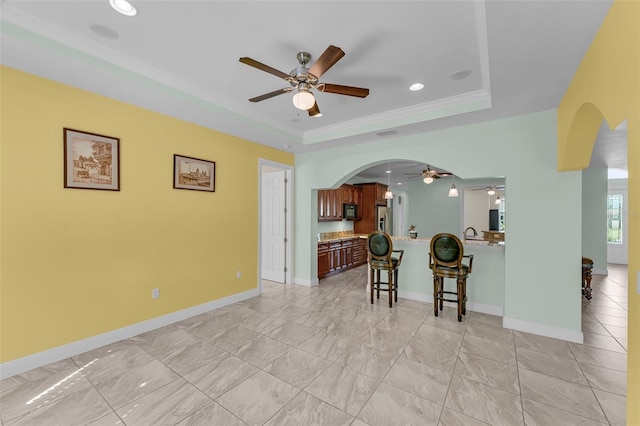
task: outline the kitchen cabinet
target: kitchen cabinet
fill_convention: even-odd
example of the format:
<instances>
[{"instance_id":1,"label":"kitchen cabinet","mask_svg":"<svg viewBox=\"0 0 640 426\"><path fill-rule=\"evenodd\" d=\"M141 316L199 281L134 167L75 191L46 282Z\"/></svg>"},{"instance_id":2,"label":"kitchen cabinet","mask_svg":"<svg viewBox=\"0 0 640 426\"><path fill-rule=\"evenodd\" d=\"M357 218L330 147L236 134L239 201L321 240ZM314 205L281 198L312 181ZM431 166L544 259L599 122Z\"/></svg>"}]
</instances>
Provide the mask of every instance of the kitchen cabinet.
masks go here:
<instances>
[{"instance_id":1,"label":"kitchen cabinet","mask_svg":"<svg viewBox=\"0 0 640 426\"><path fill-rule=\"evenodd\" d=\"M346 203L360 204L362 197L361 188L346 184L337 189L319 189L318 194L317 217L318 221L341 221L343 218L343 204Z\"/></svg>"},{"instance_id":2,"label":"kitchen cabinet","mask_svg":"<svg viewBox=\"0 0 640 426\"><path fill-rule=\"evenodd\" d=\"M358 238L350 238L328 243L318 243L318 278L323 278L361 265L366 263L366 239Z\"/></svg>"},{"instance_id":3,"label":"kitchen cabinet","mask_svg":"<svg viewBox=\"0 0 640 426\"><path fill-rule=\"evenodd\" d=\"M356 184L361 188L361 194L362 198L358 213L360 217L360 220L354 223L354 232L358 234L368 234L377 229L376 216L377 206L387 206L387 200L383 197L387 190L387 185L375 182L375 183Z\"/></svg>"},{"instance_id":4,"label":"kitchen cabinet","mask_svg":"<svg viewBox=\"0 0 640 426\"><path fill-rule=\"evenodd\" d=\"M358 266L363 264L367 262L366 243L367 239L359 238L354 240L353 244L352 253L352 257L353 267Z\"/></svg>"},{"instance_id":5,"label":"kitchen cabinet","mask_svg":"<svg viewBox=\"0 0 640 426\"><path fill-rule=\"evenodd\" d=\"M325 276L329 273L330 269L329 256L329 244L323 243L318 244L318 276L320 277Z\"/></svg>"}]
</instances>

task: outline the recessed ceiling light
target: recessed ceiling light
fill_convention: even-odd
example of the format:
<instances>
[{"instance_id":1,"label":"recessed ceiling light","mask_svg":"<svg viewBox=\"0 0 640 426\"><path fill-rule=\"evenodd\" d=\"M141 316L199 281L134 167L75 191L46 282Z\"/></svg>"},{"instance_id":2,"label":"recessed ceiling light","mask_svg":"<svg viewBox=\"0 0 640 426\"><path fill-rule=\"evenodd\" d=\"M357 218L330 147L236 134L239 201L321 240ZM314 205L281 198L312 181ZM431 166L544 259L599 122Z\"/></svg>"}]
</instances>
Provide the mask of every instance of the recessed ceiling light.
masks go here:
<instances>
[{"instance_id":1,"label":"recessed ceiling light","mask_svg":"<svg viewBox=\"0 0 640 426\"><path fill-rule=\"evenodd\" d=\"M137 12L136 8L130 3L126 0L109 0L111 7L118 12L124 15L129 16L136 16Z\"/></svg>"},{"instance_id":2,"label":"recessed ceiling light","mask_svg":"<svg viewBox=\"0 0 640 426\"><path fill-rule=\"evenodd\" d=\"M91 24L89 28L93 32L99 36L105 38L114 40L119 38L119 34L116 31L111 28L102 25L96 24Z\"/></svg>"},{"instance_id":3,"label":"recessed ceiling light","mask_svg":"<svg viewBox=\"0 0 640 426\"><path fill-rule=\"evenodd\" d=\"M402 182L398 182L397 185L402 185Z\"/></svg>"},{"instance_id":4,"label":"recessed ceiling light","mask_svg":"<svg viewBox=\"0 0 640 426\"><path fill-rule=\"evenodd\" d=\"M468 70L461 70L463 71L459 71L451 75L451 79L456 80L460 80L464 79L468 77L472 74L472 71Z\"/></svg>"},{"instance_id":5,"label":"recessed ceiling light","mask_svg":"<svg viewBox=\"0 0 640 426\"><path fill-rule=\"evenodd\" d=\"M390 174L393 172L390 170L386 170L385 172L386 174Z\"/></svg>"},{"instance_id":6,"label":"recessed ceiling light","mask_svg":"<svg viewBox=\"0 0 640 426\"><path fill-rule=\"evenodd\" d=\"M414 91L418 91L423 89L424 88L424 84L420 83L414 83L409 86L409 90Z\"/></svg>"}]
</instances>

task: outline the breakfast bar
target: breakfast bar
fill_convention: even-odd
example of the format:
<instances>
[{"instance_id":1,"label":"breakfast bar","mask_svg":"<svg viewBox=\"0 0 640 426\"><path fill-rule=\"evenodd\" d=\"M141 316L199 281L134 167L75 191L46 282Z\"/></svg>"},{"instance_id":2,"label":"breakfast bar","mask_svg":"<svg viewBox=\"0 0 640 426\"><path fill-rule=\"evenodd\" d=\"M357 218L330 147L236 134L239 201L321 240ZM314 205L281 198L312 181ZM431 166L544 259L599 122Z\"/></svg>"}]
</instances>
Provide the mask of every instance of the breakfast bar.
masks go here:
<instances>
[{"instance_id":1,"label":"breakfast bar","mask_svg":"<svg viewBox=\"0 0 640 426\"><path fill-rule=\"evenodd\" d=\"M503 314L505 283L505 243L491 244L485 241L464 241L464 253L474 255L473 271L467 280L467 310L502 316ZM433 302L433 277L428 265L428 257L430 246L430 239L414 239L403 237L392 237L393 246L394 250L405 250L399 273L399 297L428 302ZM445 280L445 286L455 286L455 280Z\"/></svg>"}]
</instances>

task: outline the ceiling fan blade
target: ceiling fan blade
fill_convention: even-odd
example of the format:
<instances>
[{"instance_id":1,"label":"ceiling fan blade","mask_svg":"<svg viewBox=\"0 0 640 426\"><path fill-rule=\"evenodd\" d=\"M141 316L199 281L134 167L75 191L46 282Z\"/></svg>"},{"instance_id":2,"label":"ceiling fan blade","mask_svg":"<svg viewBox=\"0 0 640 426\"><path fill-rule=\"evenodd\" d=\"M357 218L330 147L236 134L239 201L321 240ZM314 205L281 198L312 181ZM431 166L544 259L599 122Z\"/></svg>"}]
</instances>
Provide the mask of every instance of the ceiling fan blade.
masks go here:
<instances>
[{"instance_id":1,"label":"ceiling fan blade","mask_svg":"<svg viewBox=\"0 0 640 426\"><path fill-rule=\"evenodd\" d=\"M352 96L356 97L365 98L369 93L369 89L350 86L339 85L333 84L321 84L316 88L322 92L331 93Z\"/></svg>"},{"instance_id":2,"label":"ceiling fan blade","mask_svg":"<svg viewBox=\"0 0 640 426\"><path fill-rule=\"evenodd\" d=\"M309 73L319 78L345 55L344 51L340 48L332 45L330 45L309 69Z\"/></svg>"},{"instance_id":3,"label":"ceiling fan blade","mask_svg":"<svg viewBox=\"0 0 640 426\"><path fill-rule=\"evenodd\" d=\"M320 117L323 115L319 109L317 102L308 110L307 109L309 117Z\"/></svg>"},{"instance_id":4,"label":"ceiling fan blade","mask_svg":"<svg viewBox=\"0 0 640 426\"><path fill-rule=\"evenodd\" d=\"M258 102L277 96L291 91L293 89L291 88L283 88L285 89L281 89L249 99L250 102Z\"/></svg>"},{"instance_id":5,"label":"ceiling fan blade","mask_svg":"<svg viewBox=\"0 0 640 426\"><path fill-rule=\"evenodd\" d=\"M275 69L262 63L250 58L246 57L242 57L238 60L243 63L258 69L269 73L283 79L289 78L289 75L281 71Z\"/></svg>"}]
</instances>

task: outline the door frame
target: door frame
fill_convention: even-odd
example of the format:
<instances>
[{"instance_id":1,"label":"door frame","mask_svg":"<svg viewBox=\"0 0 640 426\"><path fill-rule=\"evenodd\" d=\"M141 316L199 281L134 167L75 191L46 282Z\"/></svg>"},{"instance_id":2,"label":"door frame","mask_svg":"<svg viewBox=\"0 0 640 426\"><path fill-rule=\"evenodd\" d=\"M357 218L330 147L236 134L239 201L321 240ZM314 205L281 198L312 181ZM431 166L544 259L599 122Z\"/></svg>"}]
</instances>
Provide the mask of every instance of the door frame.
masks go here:
<instances>
[{"instance_id":1,"label":"door frame","mask_svg":"<svg viewBox=\"0 0 640 426\"><path fill-rule=\"evenodd\" d=\"M285 188L285 236L286 240L285 245L285 284L292 284L293 254L292 246L293 244L293 204L293 166L264 159L259 158L258 167L258 247L258 288L261 293L262 269L262 174L262 170L265 166L285 171L285 177L286 181Z\"/></svg>"}]
</instances>

